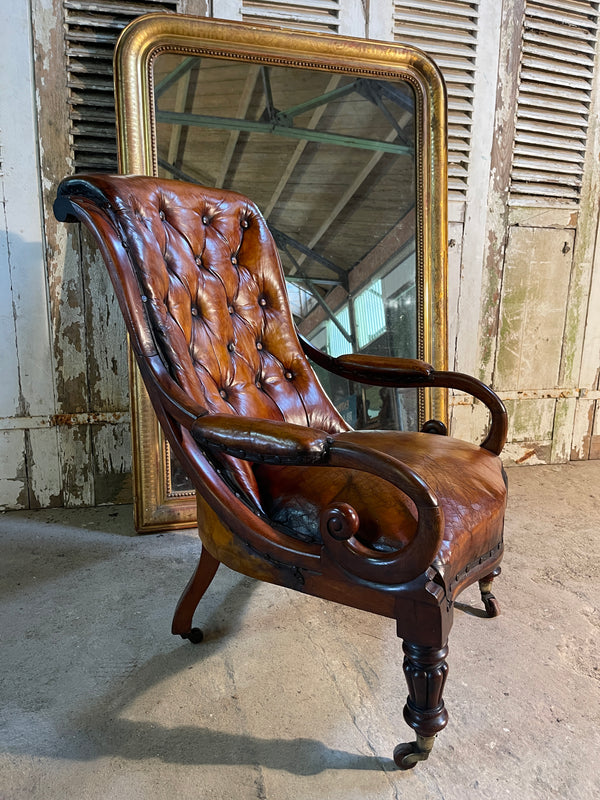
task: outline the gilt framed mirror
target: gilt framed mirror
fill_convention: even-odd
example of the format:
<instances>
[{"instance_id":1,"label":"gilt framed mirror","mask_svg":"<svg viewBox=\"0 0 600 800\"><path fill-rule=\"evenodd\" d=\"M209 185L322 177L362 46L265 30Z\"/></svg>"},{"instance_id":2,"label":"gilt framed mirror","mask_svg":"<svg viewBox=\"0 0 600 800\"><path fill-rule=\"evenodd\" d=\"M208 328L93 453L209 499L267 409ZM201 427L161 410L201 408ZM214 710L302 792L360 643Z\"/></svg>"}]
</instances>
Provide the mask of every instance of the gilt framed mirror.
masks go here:
<instances>
[{"instance_id":1,"label":"gilt framed mirror","mask_svg":"<svg viewBox=\"0 0 600 800\"><path fill-rule=\"evenodd\" d=\"M114 54L120 172L130 174L158 175L232 189L248 196L261 208L279 249L297 327L312 344L334 356L351 351L424 359L440 370L447 366L446 257L447 253L445 92L437 67L416 49L384 43L316 34L291 33L274 28L169 14L152 14L137 19L123 32ZM134 363L130 369L136 528L140 532L195 525L195 498L191 485L169 452ZM324 388L353 427L415 429L432 416L447 423L446 391L380 390L323 377Z\"/></svg>"}]
</instances>

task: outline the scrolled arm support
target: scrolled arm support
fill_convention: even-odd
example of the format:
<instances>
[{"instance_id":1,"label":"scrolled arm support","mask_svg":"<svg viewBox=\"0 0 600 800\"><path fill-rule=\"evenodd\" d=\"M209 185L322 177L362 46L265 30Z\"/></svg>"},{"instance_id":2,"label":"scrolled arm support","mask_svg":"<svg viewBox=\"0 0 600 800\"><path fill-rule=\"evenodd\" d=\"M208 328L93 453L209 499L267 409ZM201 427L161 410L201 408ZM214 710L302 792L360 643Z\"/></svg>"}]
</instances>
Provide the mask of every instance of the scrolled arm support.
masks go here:
<instances>
[{"instance_id":1,"label":"scrolled arm support","mask_svg":"<svg viewBox=\"0 0 600 800\"><path fill-rule=\"evenodd\" d=\"M419 576L431 565L441 546L444 527L443 513L434 494L425 481L406 465L398 460L384 454L363 448L354 443L334 440L328 450L327 465L362 470L388 481L406 494L415 504L418 514L417 529L411 542L404 549L388 553L381 553L363 544L355 538L360 523L353 508L343 502L323 511L321 518L321 532L325 548L332 560L349 572L364 580L390 585L408 582Z\"/></svg>"},{"instance_id":2,"label":"scrolled arm support","mask_svg":"<svg viewBox=\"0 0 600 800\"><path fill-rule=\"evenodd\" d=\"M359 542L355 537L359 529L360 521L356 512L349 504L342 502L324 510L321 520L321 530L325 549L331 559L349 572L364 580L390 585L409 581L425 571L434 559L440 547L443 533L443 516L436 497L426 483L409 467L396 459L349 442L343 442L323 432L284 422L242 418L231 415L211 415L197 418L189 430L199 446L249 461L259 463L340 467L365 471L388 481L402 491L414 502L418 512L417 530L413 539L404 549L390 553L381 553Z\"/></svg>"}]
</instances>

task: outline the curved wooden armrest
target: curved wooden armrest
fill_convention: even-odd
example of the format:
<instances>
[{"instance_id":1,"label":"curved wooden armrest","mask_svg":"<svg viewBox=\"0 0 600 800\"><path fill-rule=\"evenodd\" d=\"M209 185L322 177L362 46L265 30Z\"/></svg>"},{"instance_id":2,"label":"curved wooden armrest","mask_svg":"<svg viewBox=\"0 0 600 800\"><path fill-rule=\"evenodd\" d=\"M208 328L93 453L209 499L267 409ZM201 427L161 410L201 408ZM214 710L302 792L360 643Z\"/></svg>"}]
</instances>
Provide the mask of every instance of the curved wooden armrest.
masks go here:
<instances>
[{"instance_id":1,"label":"curved wooden armrest","mask_svg":"<svg viewBox=\"0 0 600 800\"><path fill-rule=\"evenodd\" d=\"M309 358L324 369L352 381L375 385L398 387L407 387L421 385L434 372L434 368L426 362L416 359L407 359L392 357L375 356L355 353L347 354L335 358L316 348L303 337L299 336L300 341L304 351Z\"/></svg>"},{"instance_id":2,"label":"curved wooden armrest","mask_svg":"<svg viewBox=\"0 0 600 800\"><path fill-rule=\"evenodd\" d=\"M431 365L419 360L384 357L361 354L348 354L334 358L317 349L301 336L300 340L306 355L317 364L331 372L352 381L394 388L423 387L451 388L466 392L486 405L491 414L490 428L486 437L480 446L498 455L502 450L507 437L508 421L507 413L503 402L490 387L473 377L462 373L447 371L436 371Z\"/></svg>"},{"instance_id":3,"label":"curved wooden armrest","mask_svg":"<svg viewBox=\"0 0 600 800\"><path fill-rule=\"evenodd\" d=\"M323 431L281 421L249 418L232 415L217 414L208 416L202 416L195 420L190 429L191 434L200 446L223 452L231 456L245 460L259 463L296 465L317 464L323 462L333 441L332 437Z\"/></svg>"}]
</instances>

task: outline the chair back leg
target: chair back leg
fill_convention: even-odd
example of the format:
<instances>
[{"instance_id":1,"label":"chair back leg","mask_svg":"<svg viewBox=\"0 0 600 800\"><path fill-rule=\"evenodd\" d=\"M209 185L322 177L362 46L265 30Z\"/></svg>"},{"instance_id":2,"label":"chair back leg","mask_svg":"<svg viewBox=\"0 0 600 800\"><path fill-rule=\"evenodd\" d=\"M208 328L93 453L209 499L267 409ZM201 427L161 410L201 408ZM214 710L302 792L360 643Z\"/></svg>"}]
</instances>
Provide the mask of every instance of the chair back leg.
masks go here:
<instances>
[{"instance_id":1,"label":"chair back leg","mask_svg":"<svg viewBox=\"0 0 600 800\"><path fill-rule=\"evenodd\" d=\"M203 635L201 629L191 627L194 613L199 603L212 581L221 562L217 559L203 546L197 567L179 599L173 618L171 631L174 635L178 635L195 643L202 641Z\"/></svg>"}]
</instances>

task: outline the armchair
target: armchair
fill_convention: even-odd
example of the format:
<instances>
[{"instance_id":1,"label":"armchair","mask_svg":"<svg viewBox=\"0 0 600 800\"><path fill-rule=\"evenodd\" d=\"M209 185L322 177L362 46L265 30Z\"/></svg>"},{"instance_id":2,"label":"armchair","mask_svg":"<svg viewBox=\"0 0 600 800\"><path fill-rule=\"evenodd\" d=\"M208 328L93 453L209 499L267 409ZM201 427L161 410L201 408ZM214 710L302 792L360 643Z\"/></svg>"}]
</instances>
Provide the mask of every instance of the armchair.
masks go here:
<instances>
[{"instance_id":1,"label":"armchair","mask_svg":"<svg viewBox=\"0 0 600 800\"><path fill-rule=\"evenodd\" d=\"M193 613L221 563L246 575L394 619L403 645L408 694L403 717L416 734L416 742L397 745L393 758L400 769L408 769L429 756L436 734L446 726L448 715L442 698L454 601L462 589L478 580L488 617L499 612L490 588L501 562L506 487L499 455L506 437L507 416L501 401L482 383L463 374L437 371L422 361L357 355L330 358L297 336L287 301L284 280L275 245L261 214L249 200L232 192L146 177L98 175L65 179L59 188L54 212L60 221L82 221L95 236L111 276L141 373L164 433L197 490L200 561L176 608L172 632L199 643L203 633L192 625ZM481 447L446 436L442 424L431 421L424 432L353 431L323 392L307 359L354 381L389 387L452 387L469 392L491 411L491 427Z\"/></svg>"}]
</instances>

